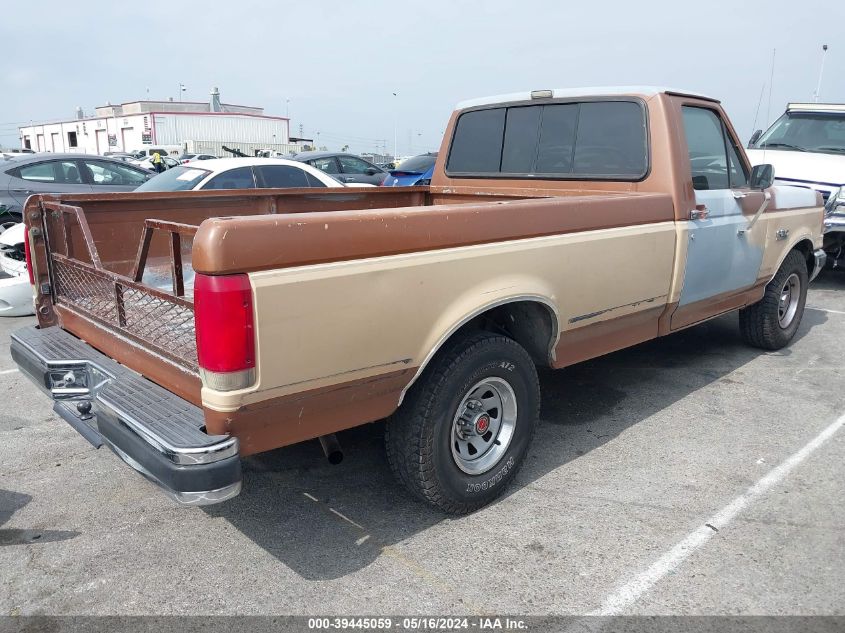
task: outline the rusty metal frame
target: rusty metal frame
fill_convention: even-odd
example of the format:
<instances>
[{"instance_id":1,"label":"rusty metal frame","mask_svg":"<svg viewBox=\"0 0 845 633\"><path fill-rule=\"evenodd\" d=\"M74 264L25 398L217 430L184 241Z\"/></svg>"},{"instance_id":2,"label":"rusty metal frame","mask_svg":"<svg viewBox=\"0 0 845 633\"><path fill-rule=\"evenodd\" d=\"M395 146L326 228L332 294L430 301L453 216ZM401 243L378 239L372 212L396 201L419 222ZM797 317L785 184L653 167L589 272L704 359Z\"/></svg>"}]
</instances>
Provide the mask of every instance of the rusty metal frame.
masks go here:
<instances>
[{"instance_id":1,"label":"rusty metal frame","mask_svg":"<svg viewBox=\"0 0 845 633\"><path fill-rule=\"evenodd\" d=\"M52 211L56 217L61 218L62 232L64 244L64 252L68 258L76 259L73 253L72 241L69 227L66 220L66 215L74 215L79 226L88 251L89 256L95 268L99 270L103 269L101 261L83 210L81 207L54 202L46 201L41 204L45 211Z\"/></svg>"}]
</instances>

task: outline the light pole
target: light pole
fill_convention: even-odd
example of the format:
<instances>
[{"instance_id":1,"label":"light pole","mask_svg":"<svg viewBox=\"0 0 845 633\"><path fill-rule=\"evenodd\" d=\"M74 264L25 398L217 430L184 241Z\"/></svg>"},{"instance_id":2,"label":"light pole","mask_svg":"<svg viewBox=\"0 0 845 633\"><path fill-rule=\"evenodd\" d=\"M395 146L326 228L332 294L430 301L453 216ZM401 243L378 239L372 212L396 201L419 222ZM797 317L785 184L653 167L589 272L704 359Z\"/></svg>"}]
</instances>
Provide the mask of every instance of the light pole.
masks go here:
<instances>
[{"instance_id":1,"label":"light pole","mask_svg":"<svg viewBox=\"0 0 845 633\"><path fill-rule=\"evenodd\" d=\"M814 102L818 102L820 95L820 90L821 88L824 69L824 65L827 52L828 48L828 44L824 44L822 48L823 52L818 81L816 90L814 96Z\"/></svg>"},{"instance_id":2,"label":"light pole","mask_svg":"<svg viewBox=\"0 0 845 633\"><path fill-rule=\"evenodd\" d=\"M180 81L179 86L179 100L181 103L182 99L182 94L185 90L186 92L186 87Z\"/></svg>"},{"instance_id":3,"label":"light pole","mask_svg":"<svg viewBox=\"0 0 845 633\"><path fill-rule=\"evenodd\" d=\"M286 99L285 101L286 107L286 118L290 119L289 112L289 107L290 99Z\"/></svg>"},{"instance_id":4,"label":"light pole","mask_svg":"<svg viewBox=\"0 0 845 633\"><path fill-rule=\"evenodd\" d=\"M398 126L398 94L395 92L393 92L394 100L394 139L393 158L395 162L398 154L397 140Z\"/></svg>"}]
</instances>

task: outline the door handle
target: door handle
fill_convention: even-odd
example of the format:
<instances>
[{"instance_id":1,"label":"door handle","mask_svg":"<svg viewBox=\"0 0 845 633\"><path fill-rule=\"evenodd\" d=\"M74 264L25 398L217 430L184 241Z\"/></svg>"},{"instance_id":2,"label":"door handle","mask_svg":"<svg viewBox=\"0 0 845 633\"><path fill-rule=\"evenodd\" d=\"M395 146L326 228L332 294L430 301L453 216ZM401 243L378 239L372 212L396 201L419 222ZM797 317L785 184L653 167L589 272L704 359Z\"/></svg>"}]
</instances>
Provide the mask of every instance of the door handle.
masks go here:
<instances>
[{"instance_id":1,"label":"door handle","mask_svg":"<svg viewBox=\"0 0 845 633\"><path fill-rule=\"evenodd\" d=\"M744 198L748 196L748 193L746 192L734 190L732 192L734 199L740 199Z\"/></svg>"},{"instance_id":2,"label":"door handle","mask_svg":"<svg viewBox=\"0 0 845 633\"><path fill-rule=\"evenodd\" d=\"M707 219L709 215L709 209L704 205L696 205L695 209L691 210L689 214L689 220L700 220Z\"/></svg>"},{"instance_id":3,"label":"door handle","mask_svg":"<svg viewBox=\"0 0 845 633\"><path fill-rule=\"evenodd\" d=\"M21 189L12 189L10 190L14 193L24 193L29 194L33 192L31 190Z\"/></svg>"}]
</instances>

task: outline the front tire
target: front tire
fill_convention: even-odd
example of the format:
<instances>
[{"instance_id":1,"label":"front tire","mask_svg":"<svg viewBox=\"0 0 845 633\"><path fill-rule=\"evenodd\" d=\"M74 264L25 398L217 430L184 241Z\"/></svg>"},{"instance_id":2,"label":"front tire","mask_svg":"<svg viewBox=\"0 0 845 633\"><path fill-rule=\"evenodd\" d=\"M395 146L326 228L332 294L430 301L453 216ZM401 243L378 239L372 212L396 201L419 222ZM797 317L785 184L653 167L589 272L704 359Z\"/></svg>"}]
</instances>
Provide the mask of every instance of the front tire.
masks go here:
<instances>
[{"instance_id":1,"label":"front tire","mask_svg":"<svg viewBox=\"0 0 845 633\"><path fill-rule=\"evenodd\" d=\"M539 384L534 363L525 349L509 338L491 333L481 333L459 339L436 357L407 395L401 407L387 423L385 436L388 459L395 475L416 497L452 514L464 514L477 510L500 496L523 463L536 427L540 400Z\"/></svg>"},{"instance_id":2,"label":"front tire","mask_svg":"<svg viewBox=\"0 0 845 633\"><path fill-rule=\"evenodd\" d=\"M803 315L809 281L806 261L800 252L794 250L789 253L775 276L766 287L764 297L758 302L740 311L739 316L740 327L743 339L752 346L768 350L778 350L789 344L797 331Z\"/></svg>"}]
</instances>

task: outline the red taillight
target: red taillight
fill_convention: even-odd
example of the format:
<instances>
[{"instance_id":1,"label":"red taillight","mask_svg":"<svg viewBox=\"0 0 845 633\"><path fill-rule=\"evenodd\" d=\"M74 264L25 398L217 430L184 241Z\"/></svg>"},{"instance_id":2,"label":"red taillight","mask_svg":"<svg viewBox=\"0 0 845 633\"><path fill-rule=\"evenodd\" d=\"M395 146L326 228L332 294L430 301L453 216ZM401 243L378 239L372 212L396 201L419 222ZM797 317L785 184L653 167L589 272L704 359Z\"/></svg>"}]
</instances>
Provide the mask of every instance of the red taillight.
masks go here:
<instances>
[{"instance_id":1,"label":"red taillight","mask_svg":"<svg viewBox=\"0 0 845 633\"><path fill-rule=\"evenodd\" d=\"M244 274L213 276L196 273L194 283L194 301L197 348L199 364L204 384L213 390L228 391L244 388L252 384L255 378L255 345L252 292L248 276Z\"/></svg>"},{"instance_id":2,"label":"red taillight","mask_svg":"<svg viewBox=\"0 0 845 633\"><path fill-rule=\"evenodd\" d=\"M25 262L28 274L29 280L31 285L35 285L34 270L33 272L31 250L29 238L29 230L25 229L24 240Z\"/></svg>"}]
</instances>

